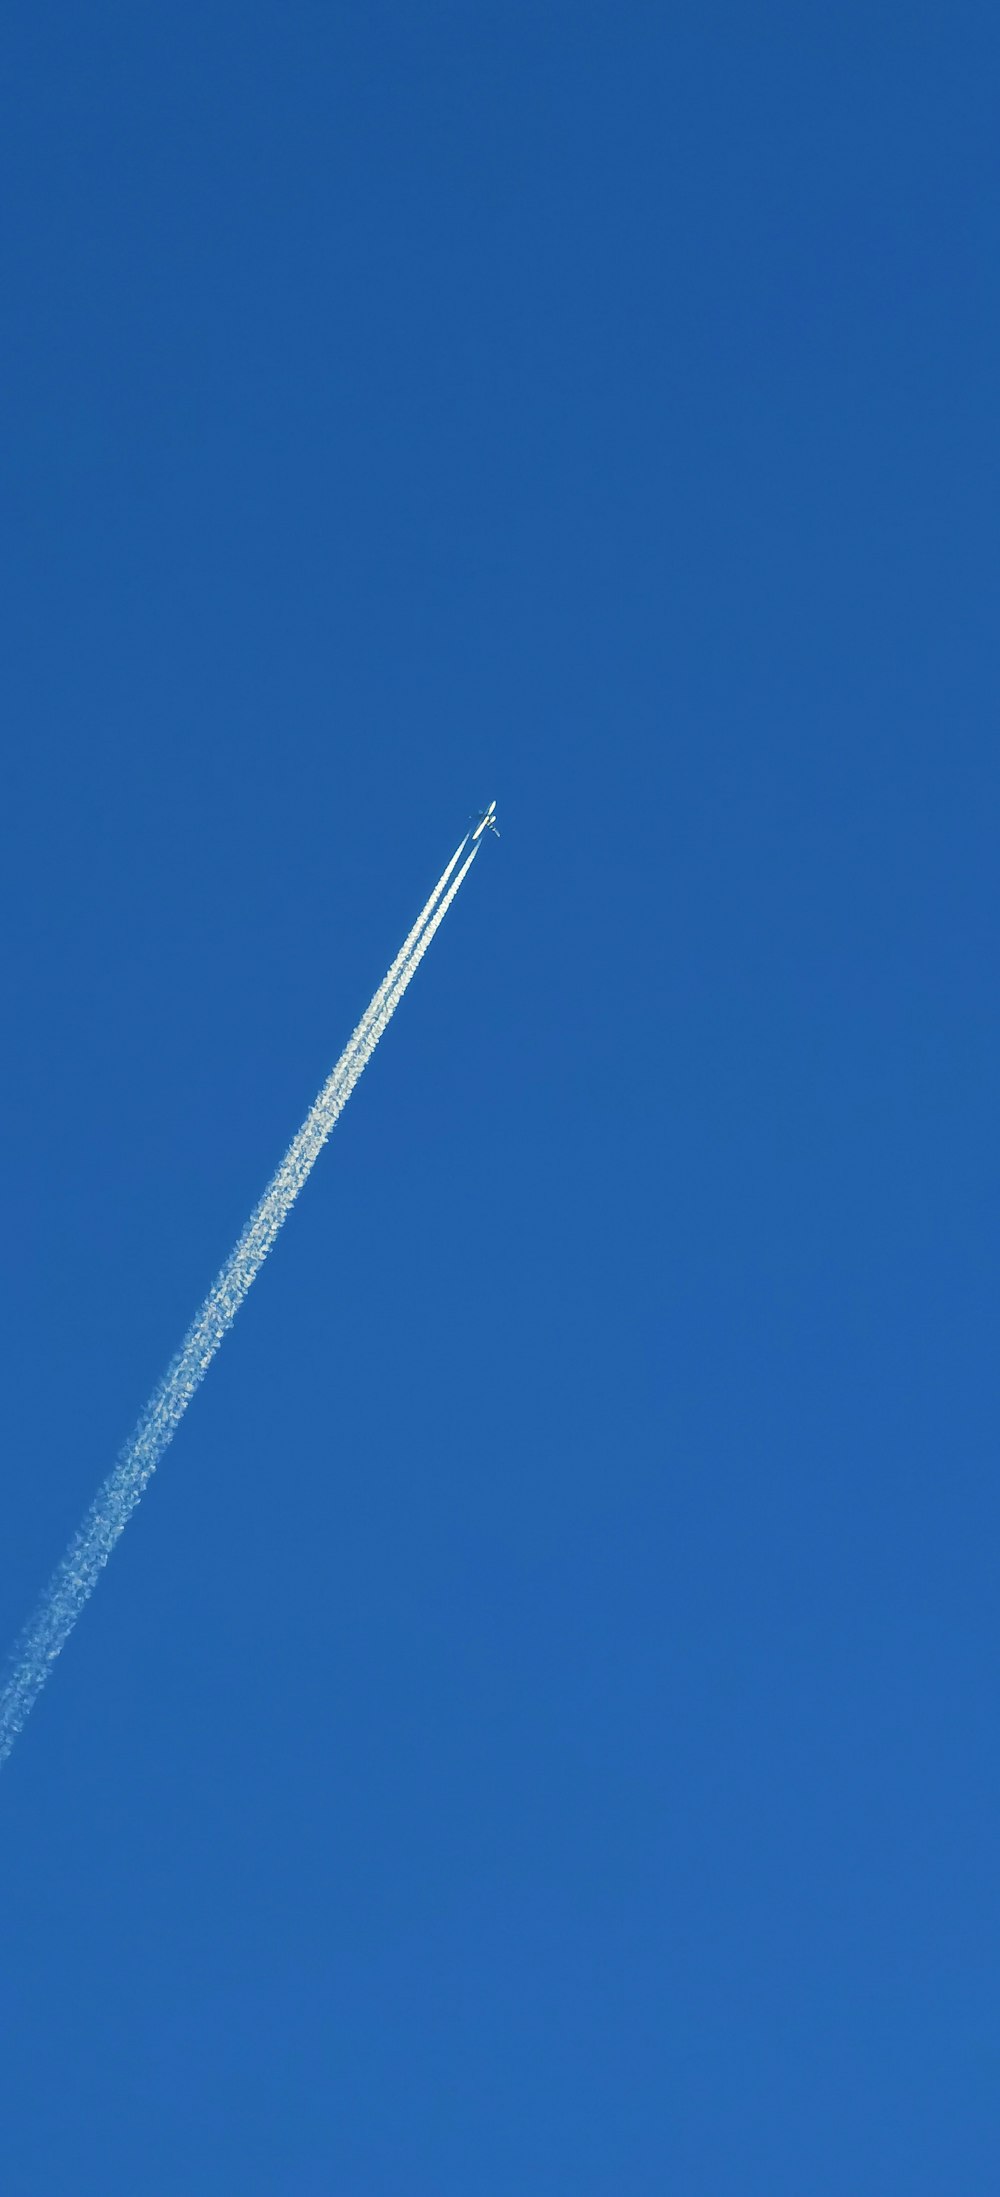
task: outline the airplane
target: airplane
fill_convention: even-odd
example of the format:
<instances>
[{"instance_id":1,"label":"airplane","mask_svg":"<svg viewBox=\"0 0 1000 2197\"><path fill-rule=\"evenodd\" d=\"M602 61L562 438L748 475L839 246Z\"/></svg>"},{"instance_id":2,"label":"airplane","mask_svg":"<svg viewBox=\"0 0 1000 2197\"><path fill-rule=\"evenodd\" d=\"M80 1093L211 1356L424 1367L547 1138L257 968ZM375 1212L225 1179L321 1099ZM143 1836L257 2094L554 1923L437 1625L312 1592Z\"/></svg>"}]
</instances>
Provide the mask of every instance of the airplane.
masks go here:
<instances>
[{"instance_id":1,"label":"airplane","mask_svg":"<svg viewBox=\"0 0 1000 2197\"><path fill-rule=\"evenodd\" d=\"M475 817L469 820L474 822L476 827L472 835L474 844L478 840L483 830L488 828L499 840L500 834L495 818L496 802L494 799L487 809L476 813Z\"/></svg>"}]
</instances>

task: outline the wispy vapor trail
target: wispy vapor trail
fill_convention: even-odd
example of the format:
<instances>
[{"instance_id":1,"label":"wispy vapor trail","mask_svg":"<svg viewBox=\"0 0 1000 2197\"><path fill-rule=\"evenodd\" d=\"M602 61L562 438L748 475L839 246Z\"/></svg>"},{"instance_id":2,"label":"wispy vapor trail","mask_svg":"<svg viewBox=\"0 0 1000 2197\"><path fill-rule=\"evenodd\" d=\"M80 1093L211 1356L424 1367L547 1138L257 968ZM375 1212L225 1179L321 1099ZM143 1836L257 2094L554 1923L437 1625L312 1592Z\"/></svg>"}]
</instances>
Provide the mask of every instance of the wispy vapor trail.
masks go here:
<instances>
[{"instance_id":1,"label":"wispy vapor trail","mask_svg":"<svg viewBox=\"0 0 1000 2197\"><path fill-rule=\"evenodd\" d=\"M107 1479L103 1483L54 1574L37 1609L13 1651L10 1673L0 1693L0 1766L5 1761L99 1577L332 1130L478 852L476 845L456 869L467 843L465 839L452 857L231 1253Z\"/></svg>"}]
</instances>

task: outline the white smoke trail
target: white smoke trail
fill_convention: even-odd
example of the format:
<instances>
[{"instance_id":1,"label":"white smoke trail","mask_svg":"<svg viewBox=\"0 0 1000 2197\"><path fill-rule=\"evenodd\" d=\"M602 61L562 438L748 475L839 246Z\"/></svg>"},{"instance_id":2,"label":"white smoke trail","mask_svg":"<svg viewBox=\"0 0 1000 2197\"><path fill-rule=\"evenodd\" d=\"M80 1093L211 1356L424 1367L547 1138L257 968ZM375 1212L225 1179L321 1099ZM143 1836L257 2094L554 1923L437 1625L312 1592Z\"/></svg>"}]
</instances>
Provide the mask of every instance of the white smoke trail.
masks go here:
<instances>
[{"instance_id":1,"label":"white smoke trail","mask_svg":"<svg viewBox=\"0 0 1000 2197\"><path fill-rule=\"evenodd\" d=\"M468 841L467 833L448 863L370 1004L352 1037L351 1043L358 1038L361 1032L379 1013L396 985L400 974L449 879ZM336 1076L350 1050L349 1044L332 1074Z\"/></svg>"},{"instance_id":2,"label":"white smoke trail","mask_svg":"<svg viewBox=\"0 0 1000 2197\"><path fill-rule=\"evenodd\" d=\"M10 1674L0 1694L0 1766L5 1761L97 1581L323 1147L478 852L475 845L452 879L451 875L468 840L463 840L438 882L221 1271L162 1380L147 1403L130 1438L71 1541L37 1609L13 1651Z\"/></svg>"}]
</instances>

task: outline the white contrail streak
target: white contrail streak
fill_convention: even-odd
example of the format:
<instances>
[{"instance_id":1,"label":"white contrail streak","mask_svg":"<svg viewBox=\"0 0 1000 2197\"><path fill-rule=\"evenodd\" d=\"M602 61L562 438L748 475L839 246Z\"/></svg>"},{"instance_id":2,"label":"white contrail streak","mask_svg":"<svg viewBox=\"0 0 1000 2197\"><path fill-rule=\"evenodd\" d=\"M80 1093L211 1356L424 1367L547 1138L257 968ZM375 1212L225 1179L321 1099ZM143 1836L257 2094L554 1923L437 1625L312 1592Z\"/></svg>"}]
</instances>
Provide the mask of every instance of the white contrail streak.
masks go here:
<instances>
[{"instance_id":1,"label":"white contrail streak","mask_svg":"<svg viewBox=\"0 0 1000 2197\"><path fill-rule=\"evenodd\" d=\"M374 996L350 1042L332 1074L336 1076L361 1031L378 1015L397 984L401 972L412 953L418 939L468 842L466 834L438 881L394 961Z\"/></svg>"},{"instance_id":2,"label":"white contrail streak","mask_svg":"<svg viewBox=\"0 0 1000 2197\"><path fill-rule=\"evenodd\" d=\"M10 1674L0 1694L0 1766L6 1759L97 1581L333 1128L479 850L475 845L456 871L467 837L447 866L222 1269L163 1378L148 1401L129 1440L87 1512L12 1654Z\"/></svg>"}]
</instances>

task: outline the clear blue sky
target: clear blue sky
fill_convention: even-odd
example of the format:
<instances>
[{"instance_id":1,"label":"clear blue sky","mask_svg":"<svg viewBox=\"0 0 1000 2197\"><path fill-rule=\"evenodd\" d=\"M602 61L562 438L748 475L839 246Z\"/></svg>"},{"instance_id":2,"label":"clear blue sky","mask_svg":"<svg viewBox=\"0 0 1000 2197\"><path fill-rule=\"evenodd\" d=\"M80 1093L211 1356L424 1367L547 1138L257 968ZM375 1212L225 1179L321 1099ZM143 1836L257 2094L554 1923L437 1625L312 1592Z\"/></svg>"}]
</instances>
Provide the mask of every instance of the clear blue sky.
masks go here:
<instances>
[{"instance_id":1,"label":"clear blue sky","mask_svg":"<svg viewBox=\"0 0 1000 2197\"><path fill-rule=\"evenodd\" d=\"M496 794L504 839L485 849L0 1780L0 2078L4 2197L859 2197L992 2197L998 2186L997 929L998 45L994 7L359 1L70 6L15 0L4 21L3 248L5 1377L0 1622L14 1635L472 808Z\"/></svg>"}]
</instances>

